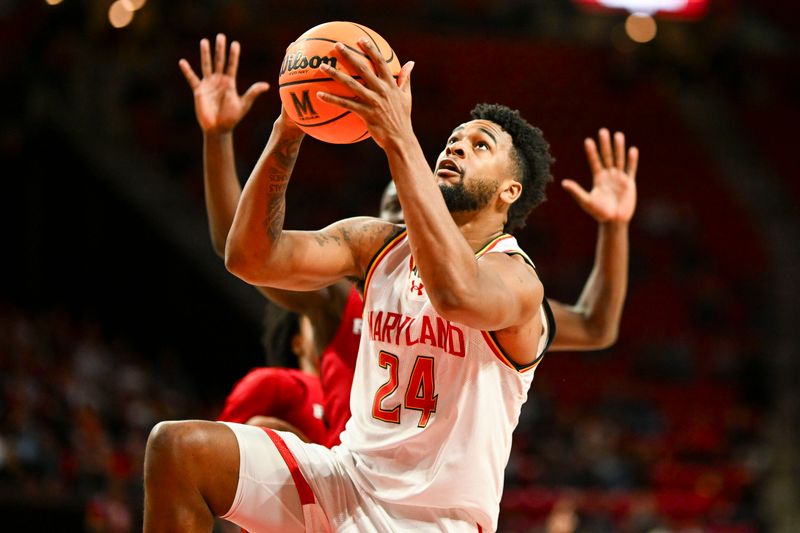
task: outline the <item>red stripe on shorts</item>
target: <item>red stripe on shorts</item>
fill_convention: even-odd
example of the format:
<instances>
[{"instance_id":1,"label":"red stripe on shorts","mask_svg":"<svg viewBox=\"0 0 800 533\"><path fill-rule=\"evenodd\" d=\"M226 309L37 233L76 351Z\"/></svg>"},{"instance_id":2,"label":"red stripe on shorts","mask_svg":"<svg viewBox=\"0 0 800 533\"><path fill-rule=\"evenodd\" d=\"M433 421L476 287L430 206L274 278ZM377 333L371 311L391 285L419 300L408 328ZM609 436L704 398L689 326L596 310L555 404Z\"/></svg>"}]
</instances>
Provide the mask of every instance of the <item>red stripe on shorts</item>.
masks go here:
<instances>
[{"instance_id":1,"label":"red stripe on shorts","mask_svg":"<svg viewBox=\"0 0 800 533\"><path fill-rule=\"evenodd\" d=\"M300 470L295 458L281 437L271 429L267 428L262 428L270 438L287 465L295 485L297 489L301 505L315 504L315 496L310 486Z\"/></svg>"}]
</instances>

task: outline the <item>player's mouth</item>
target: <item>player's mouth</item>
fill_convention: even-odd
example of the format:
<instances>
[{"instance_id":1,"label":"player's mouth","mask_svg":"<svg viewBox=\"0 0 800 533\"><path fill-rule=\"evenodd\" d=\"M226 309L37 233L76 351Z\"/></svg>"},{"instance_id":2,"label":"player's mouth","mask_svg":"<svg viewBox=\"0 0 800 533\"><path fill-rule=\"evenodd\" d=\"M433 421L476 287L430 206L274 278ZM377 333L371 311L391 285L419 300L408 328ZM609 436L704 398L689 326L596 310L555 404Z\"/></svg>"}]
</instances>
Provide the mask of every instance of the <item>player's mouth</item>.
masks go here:
<instances>
[{"instance_id":1,"label":"player's mouth","mask_svg":"<svg viewBox=\"0 0 800 533\"><path fill-rule=\"evenodd\" d=\"M446 158L439 162L435 173L437 177L445 179L452 178L461 178L463 175L463 171L452 159Z\"/></svg>"}]
</instances>

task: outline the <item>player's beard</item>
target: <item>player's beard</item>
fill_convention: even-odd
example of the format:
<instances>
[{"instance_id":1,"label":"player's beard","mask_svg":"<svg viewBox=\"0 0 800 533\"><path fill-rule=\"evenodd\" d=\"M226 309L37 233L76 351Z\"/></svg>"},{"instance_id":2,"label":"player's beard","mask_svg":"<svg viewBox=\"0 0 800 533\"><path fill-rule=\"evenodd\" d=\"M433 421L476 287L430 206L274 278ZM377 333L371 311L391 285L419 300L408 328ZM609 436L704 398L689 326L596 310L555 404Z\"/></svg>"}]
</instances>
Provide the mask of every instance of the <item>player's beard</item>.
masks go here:
<instances>
[{"instance_id":1,"label":"player's beard","mask_svg":"<svg viewBox=\"0 0 800 533\"><path fill-rule=\"evenodd\" d=\"M440 183L439 187L441 191L446 205L450 213L476 211L488 205L499 185L495 182L483 181L472 181L473 185L469 188L466 187L462 178L458 183L452 184Z\"/></svg>"}]
</instances>

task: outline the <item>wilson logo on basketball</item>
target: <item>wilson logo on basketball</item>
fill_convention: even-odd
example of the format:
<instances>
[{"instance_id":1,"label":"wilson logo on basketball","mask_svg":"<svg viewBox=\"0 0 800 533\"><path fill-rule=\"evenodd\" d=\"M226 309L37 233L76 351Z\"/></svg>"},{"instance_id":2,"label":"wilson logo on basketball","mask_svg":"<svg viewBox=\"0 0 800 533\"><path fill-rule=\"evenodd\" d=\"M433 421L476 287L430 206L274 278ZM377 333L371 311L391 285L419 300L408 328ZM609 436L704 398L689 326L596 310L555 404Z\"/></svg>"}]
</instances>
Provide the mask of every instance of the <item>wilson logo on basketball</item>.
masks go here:
<instances>
[{"instance_id":1,"label":"wilson logo on basketball","mask_svg":"<svg viewBox=\"0 0 800 533\"><path fill-rule=\"evenodd\" d=\"M293 105L294 105L298 120L306 120L318 118L319 116L313 107L309 94L309 90L303 90L300 98L298 98L297 93L293 91L290 93Z\"/></svg>"},{"instance_id":2,"label":"wilson logo on basketball","mask_svg":"<svg viewBox=\"0 0 800 533\"><path fill-rule=\"evenodd\" d=\"M282 63L280 69L280 75L297 70L303 70L309 68L317 68L324 63L328 64L332 67L336 69L337 57L321 56L315 55L309 58L306 57L302 50L292 54L287 54Z\"/></svg>"}]
</instances>

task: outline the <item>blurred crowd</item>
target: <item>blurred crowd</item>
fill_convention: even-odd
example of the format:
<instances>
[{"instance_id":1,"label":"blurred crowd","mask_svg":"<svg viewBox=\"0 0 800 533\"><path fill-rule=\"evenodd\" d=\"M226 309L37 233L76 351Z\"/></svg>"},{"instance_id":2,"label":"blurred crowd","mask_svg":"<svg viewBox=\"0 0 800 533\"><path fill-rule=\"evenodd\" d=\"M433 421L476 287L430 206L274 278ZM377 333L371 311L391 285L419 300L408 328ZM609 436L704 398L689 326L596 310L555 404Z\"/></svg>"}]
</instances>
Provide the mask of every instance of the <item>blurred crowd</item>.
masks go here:
<instances>
[{"instance_id":1,"label":"blurred crowd","mask_svg":"<svg viewBox=\"0 0 800 533\"><path fill-rule=\"evenodd\" d=\"M157 357L145 357L129 346L124 339L106 337L97 319L79 318L62 308L33 312L3 303L0 307L0 499L18 504L17 512L37 523L32 517L36 512L65 507L83 515L86 531L118 533L140 529L144 446L150 430L156 422L166 419L208 416L198 400L194 387L171 354L165 353Z\"/></svg>"}]
</instances>

